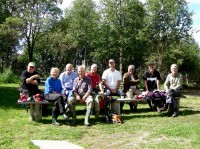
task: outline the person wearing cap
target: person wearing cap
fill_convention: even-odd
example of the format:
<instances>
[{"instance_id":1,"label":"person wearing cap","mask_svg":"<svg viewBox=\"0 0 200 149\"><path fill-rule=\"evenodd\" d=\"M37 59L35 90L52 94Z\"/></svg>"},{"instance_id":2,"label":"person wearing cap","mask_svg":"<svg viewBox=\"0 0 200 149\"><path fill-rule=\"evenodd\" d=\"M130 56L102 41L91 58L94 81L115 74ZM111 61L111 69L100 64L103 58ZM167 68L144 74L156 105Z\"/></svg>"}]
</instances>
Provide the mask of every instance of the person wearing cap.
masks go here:
<instances>
[{"instance_id":1,"label":"person wearing cap","mask_svg":"<svg viewBox=\"0 0 200 149\"><path fill-rule=\"evenodd\" d=\"M166 100L166 104L162 109L161 107L161 111L165 110L166 109L168 104L172 104L174 113L173 113L172 117L174 117L178 116L178 113L177 104L175 100L175 97L180 97L181 93L182 84L183 78L181 74L179 73L178 72L178 66L176 64L172 64L170 68L171 69L171 73L169 74L168 75L166 79L164 84L164 88L166 92L167 97Z\"/></svg>"},{"instance_id":2,"label":"person wearing cap","mask_svg":"<svg viewBox=\"0 0 200 149\"><path fill-rule=\"evenodd\" d=\"M52 111L52 124L56 126L58 126L60 125L57 121L59 114L62 114L63 119L66 120L67 118L65 107L64 100L62 93L62 87L60 79L58 78L59 74L59 69L57 67L53 67L50 72L50 77L47 78L45 82L45 89L44 96L47 101L55 103L54 104Z\"/></svg>"},{"instance_id":3,"label":"person wearing cap","mask_svg":"<svg viewBox=\"0 0 200 149\"><path fill-rule=\"evenodd\" d=\"M147 93L152 92L156 90L160 90L160 79L161 81L160 73L156 70L155 69L155 64L152 62L150 62L148 68L149 70L144 73L143 77L145 90ZM155 100L154 102L153 99L151 104L151 101L149 100L147 100L148 103L151 110L153 110L152 104L153 104L154 104Z\"/></svg>"},{"instance_id":4,"label":"person wearing cap","mask_svg":"<svg viewBox=\"0 0 200 149\"><path fill-rule=\"evenodd\" d=\"M123 92L126 93L131 89L133 91L133 95L140 95L143 93L138 89L137 85L138 85L140 81L138 77L135 72L135 66L131 64L131 65L128 66L128 72L126 72L123 76ZM137 111L137 101L133 101L129 103L130 109L132 111ZM122 101L121 104L121 108L122 110L124 104Z\"/></svg>"},{"instance_id":5,"label":"person wearing cap","mask_svg":"<svg viewBox=\"0 0 200 149\"><path fill-rule=\"evenodd\" d=\"M88 72L84 75L90 78L92 82L92 88L94 96L93 95L94 99L94 103L95 115L98 119L99 116L100 110L99 102L101 101L101 97L100 95L96 95L100 92L100 94L103 94L103 90L101 82L100 77L97 73L97 64L92 64L91 67L90 72ZM98 89L97 87L98 84Z\"/></svg>"},{"instance_id":6,"label":"person wearing cap","mask_svg":"<svg viewBox=\"0 0 200 149\"><path fill-rule=\"evenodd\" d=\"M66 65L66 71L60 74L59 79L61 80L62 88L62 93L67 100L67 101L69 100L71 95L72 95L73 85L74 81L77 76L77 73L73 71L73 65L69 63L69 64Z\"/></svg>"},{"instance_id":7,"label":"person wearing cap","mask_svg":"<svg viewBox=\"0 0 200 149\"><path fill-rule=\"evenodd\" d=\"M115 63L114 59L110 59L109 62L109 68L104 71L102 76L102 80L103 84L105 87L105 91L107 96L111 95L124 96L124 93L119 89L122 78L122 77L119 71L115 69ZM117 107L121 105L116 104L115 103L116 103L117 102L112 102L112 103L114 107L114 104L116 105L115 106L114 110L115 109L121 109ZM116 114L120 114L120 111L116 111L115 110Z\"/></svg>"},{"instance_id":8,"label":"person wearing cap","mask_svg":"<svg viewBox=\"0 0 200 149\"><path fill-rule=\"evenodd\" d=\"M39 73L35 70L35 64L34 62L30 62L27 67L27 70L24 70L21 75L21 87L20 92L26 93L25 94L29 97L30 97L38 93L41 94L42 92L42 91L38 89L38 85L40 82L40 77Z\"/></svg>"}]
</instances>

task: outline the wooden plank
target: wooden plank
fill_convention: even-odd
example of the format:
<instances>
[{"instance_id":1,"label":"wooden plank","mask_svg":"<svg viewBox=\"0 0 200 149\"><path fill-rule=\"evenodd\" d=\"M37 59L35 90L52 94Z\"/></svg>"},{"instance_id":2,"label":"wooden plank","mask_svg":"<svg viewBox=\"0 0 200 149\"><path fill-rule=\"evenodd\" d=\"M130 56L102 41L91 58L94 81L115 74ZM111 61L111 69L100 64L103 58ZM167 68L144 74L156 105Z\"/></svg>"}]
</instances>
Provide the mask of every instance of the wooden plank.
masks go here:
<instances>
[{"instance_id":1,"label":"wooden plank","mask_svg":"<svg viewBox=\"0 0 200 149\"><path fill-rule=\"evenodd\" d=\"M18 99L17 104L53 104L55 102L51 102L44 100L40 102L36 102L34 101L28 102L30 101L23 102L19 100Z\"/></svg>"}]
</instances>

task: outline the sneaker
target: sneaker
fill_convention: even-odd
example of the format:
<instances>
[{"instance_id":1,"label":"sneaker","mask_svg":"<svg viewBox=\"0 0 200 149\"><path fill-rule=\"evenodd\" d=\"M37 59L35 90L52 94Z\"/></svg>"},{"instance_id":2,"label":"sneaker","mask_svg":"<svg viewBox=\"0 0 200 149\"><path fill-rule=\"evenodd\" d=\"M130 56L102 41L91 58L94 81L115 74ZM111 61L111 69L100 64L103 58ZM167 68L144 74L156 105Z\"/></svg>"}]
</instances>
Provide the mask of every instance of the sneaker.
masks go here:
<instances>
[{"instance_id":1,"label":"sneaker","mask_svg":"<svg viewBox=\"0 0 200 149\"><path fill-rule=\"evenodd\" d=\"M67 120L68 116L65 114L62 115L62 116L64 120Z\"/></svg>"},{"instance_id":2,"label":"sneaker","mask_svg":"<svg viewBox=\"0 0 200 149\"><path fill-rule=\"evenodd\" d=\"M59 126L60 125L56 120L54 117L52 120L52 124L56 126Z\"/></svg>"}]
</instances>

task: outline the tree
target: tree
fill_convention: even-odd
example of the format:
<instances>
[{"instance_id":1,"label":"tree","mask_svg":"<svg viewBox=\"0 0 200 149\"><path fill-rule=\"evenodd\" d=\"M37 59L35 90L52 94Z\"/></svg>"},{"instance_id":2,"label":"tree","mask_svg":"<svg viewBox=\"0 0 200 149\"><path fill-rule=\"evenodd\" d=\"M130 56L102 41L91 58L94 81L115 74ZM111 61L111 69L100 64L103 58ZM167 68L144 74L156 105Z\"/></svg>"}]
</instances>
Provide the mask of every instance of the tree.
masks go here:
<instances>
[{"instance_id":1,"label":"tree","mask_svg":"<svg viewBox=\"0 0 200 149\"><path fill-rule=\"evenodd\" d=\"M38 38L39 33L46 29L44 24L48 23L49 20L52 21L53 19L48 19L51 18L58 19L61 14L61 11L57 6L58 1L56 0L25 0L27 1L21 0L15 0L13 1L9 1L10 8L12 13L12 16L16 17L21 18L23 26L22 31L23 40L21 41L23 45L27 50L28 51L29 61L33 61L33 55L36 42Z\"/></svg>"},{"instance_id":2,"label":"tree","mask_svg":"<svg viewBox=\"0 0 200 149\"><path fill-rule=\"evenodd\" d=\"M119 64L121 73L122 73L123 69L123 63L128 64L131 60L135 62L136 58L136 57L140 57L142 52L144 48L140 45L141 41L138 37L139 29L140 31L143 27L144 18L145 12L142 3L136 0L129 0L125 1L119 0L102 0L101 3L102 3L101 16L102 16L101 31L100 35L101 35L99 42L102 43L98 45L102 45L104 46L100 46L96 52L101 51L101 53L105 55L107 59L111 58L111 57L116 59L117 63ZM127 57L124 60L123 57Z\"/></svg>"},{"instance_id":3,"label":"tree","mask_svg":"<svg viewBox=\"0 0 200 149\"><path fill-rule=\"evenodd\" d=\"M21 24L21 20L18 18L9 17L4 20L6 21L1 24L0 25L0 58L2 71L3 73L4 67L6 68L10 66L15 58L17 54L17 45L19 44L19 40L21 36L21 31L20 31L22 26Z\"/></svg>"},{"instance_id":4,"label":"tree","mask_svg":"<svg viewBox=\"0 0 200 149\"><path fill-rule=\"evenodd\" d=\"M73 6L65 17L69 22L69 26L66 30L66 31L74 40L73 45L77 46L76 47L76 51L73 52L77 53L76 56L74 63L74 65L78 64L79 65L85 62L86 67L90 62L91 64L90 52L94 50L94 42L96 38L97 29L99 21L99 16L96 12L96 7L92 0L75 0L73 4Z\"/></svg>"},{"instance_id":5,"label":"tree","mask_svg":"<svg viewBox=\"0 0 200 149\"><path fill-rule=\"evenodd\" d=\"M146 26L144 30L143 31L143 37L142 37L147 43L149 47L149 53L148 51L149 56L148 58L157 62L159 70L160 70L163 62L163 56L169 52L170 46L181 43L181 42L185 40L190 36L190 32L192 23L191 15L193 15L188 11L187 2L184 0L175 0L177 1L171 0L166 1L164 0L148 0L146 4L146 8L148 13L145 20L146 20Z\"/></svg>"}]
</instances>

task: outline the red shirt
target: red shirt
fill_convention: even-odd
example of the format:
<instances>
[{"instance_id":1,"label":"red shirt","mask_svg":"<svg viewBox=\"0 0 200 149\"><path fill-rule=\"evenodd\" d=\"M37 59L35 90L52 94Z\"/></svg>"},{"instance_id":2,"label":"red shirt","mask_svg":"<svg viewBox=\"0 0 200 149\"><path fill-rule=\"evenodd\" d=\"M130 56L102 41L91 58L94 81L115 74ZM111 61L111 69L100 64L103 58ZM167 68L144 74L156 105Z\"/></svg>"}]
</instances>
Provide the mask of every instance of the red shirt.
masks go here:
<instances>
[{"instance_id":1,"label":"red shirt","mask_svg":"<svg viewBox=\"0 0 200 149\"><path fill-rule=\"evenodd\" d=\"M97 86L100 82L100 77L97 73L91 74L93 73L89 72L84 75L88 77L91 79L92 83L92 87L93 89L96 88L96 84Z\"/></svg>"}]
</instances>

